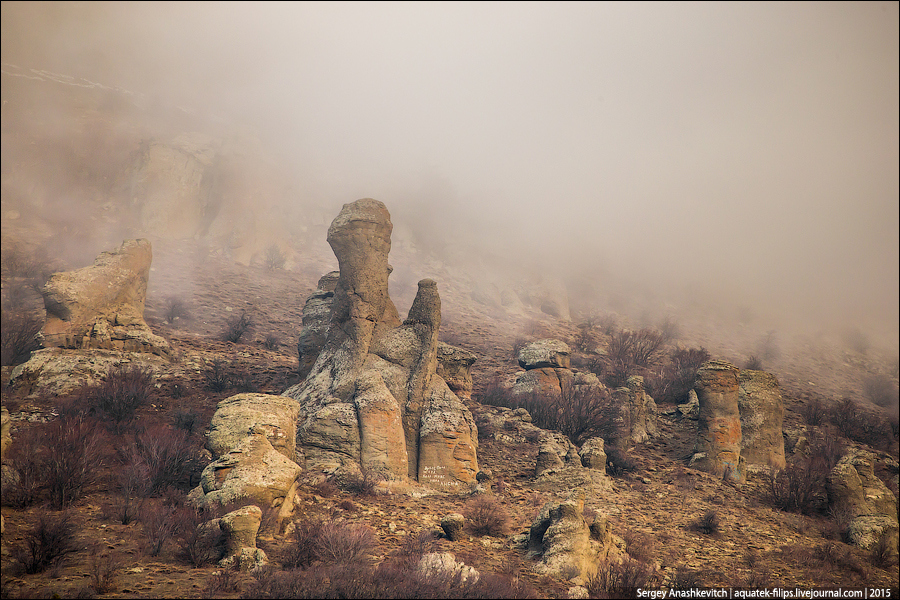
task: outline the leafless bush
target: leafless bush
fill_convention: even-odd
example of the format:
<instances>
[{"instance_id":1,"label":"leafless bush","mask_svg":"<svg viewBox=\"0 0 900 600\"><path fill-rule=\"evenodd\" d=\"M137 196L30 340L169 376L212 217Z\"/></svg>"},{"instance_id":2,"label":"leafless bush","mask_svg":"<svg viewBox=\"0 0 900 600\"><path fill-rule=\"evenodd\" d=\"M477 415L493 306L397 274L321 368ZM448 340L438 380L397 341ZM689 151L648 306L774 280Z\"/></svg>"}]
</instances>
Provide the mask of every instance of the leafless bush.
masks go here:
<instances>
[{"instance_id":1,"label":"leafless bush","mask_svg":"<svg viewBox=\"0 0 900 600\"><path fill-rule=\"evenodd\" d=\"M182 408L175 411L172 416L173 425L178 429L185 431L188 435L192 435L199 422L200 416L194 409L188 408Z\"/></svg>"},{"instance_id":2,"label":"leafless bush","mask_svg":"<svg viewBox=\"0 0 900 600\"><path fill-rule=\"evenodd\" d=\"M867 376L863 381L863 393L872 403L885 408L897 406L898 402L898 388L891 377L880 373Z\"/></svg>"},{"instance_id":3,"label":"leafless bush","mask_svg":"<svg viewBox=\"0 0 900 600\"><path fill-rule=\"evenodd\" d=\"M827 503L827 498L824 487L830 468L823 457L814 456L799 458L791 462L782 470L770 472L768 482L769 492L771 500L776 507L784 511L808 514L821 511Z\"/></svg>"},{"instance_id":4,"label":"leafless bush","mask_svg":"<svg viewBox=\"0 0 900 600\"><path fill-rule=\"evenodd\" d=\"M591 598L637 598L637 588L653 587L659 583L659 577L654 568L647 564L629 557L621 562L612 560L600 565L596 573L587 581L585 586Z\"/></svg>"},{"instance_id":5,"label":"leafless bush","mask_svg":"<svg viewBox=\"0 0 900 600\"><path fill-rule=\"evenodd\" d=\"M888 446L892 443L894 436L890 423L883 417L863 409L850 398L844 398L830 408L829 415L831 421L846 438L878 448Z\"/></svg>"},{"instance_id":6,"label":"leafless bush","mask_svg":"<svg viewBox=\"0 0 900 600\"><path fill-rule=\"evenodd\" d=\"M3 505L18 508L24 508L33 504L40 500L44 481L43 458L42 453L34 451L43 443L43 433L41 428L35 427L23 430L16 436L4 459L4 467L0 484L0 497Z\"/></svg>"},{"instance_id":7,"label":"leafless bush","mask_svg":"<svg viewBox=\"0 0 900 600\"><path fill-rule=\"evenodd\" d=\"M606 355L596 362L591 369L596 374L610 387L615 388L625 385L629 377L638 373L641 368L645 368L655 363L663 349L667 339L663 333L653 329L645 328L636 331L630 330L622 330L612 334L609 339Z\"/></svg>"},{"instance_id":8,"label":"leafless bush","mask_svg":"<svg viewBox=\"0 0 900 600\"><path fill-rule=\"evenodd\" d=\"M229 365L224 360L216 358L206 368L203 373L204 380L208 389L214 392L221 392L227 390L231 385L229 370Z\"/></svg>"},{"instance_id":9,"label":"leafless bush","mask_svg":"<svg viewBox=\"0 0 900 600\"><path fill-rule=\"evenodd\" d=\"M137 365L111 367L103 381L82 390L80 394L87 403L91 401L110 419L114 422L118 431L123 422L133 417L136 410L149 401L154 392L154 376L152 372Z\"/></svg>"},{"instance_id":10,"label":"leafless bush","mask_svg":"<svg viewBox=\"0 0 900 600\"><path fill-rule=\"evenodd\" d=\"M355 495L363 497L370 497L375 495L378 484L385 480L383 474L373 469L361 468L359 473L350 473L345 476L343 480L343 487L349 492Z\"/></svg>"},{"instance_id":11,"label":"leafless bush","mask_svg":"<svg viewBox=\"0 0 900 600\"><path fill-rule=\"evenodd\" d=\"M266 249L264 257L264 263L267 268L272 270L281 269L284 267L286 261L286 257L279 247L275 244L272 244Z\"/></svg>"},{"instance_id":12,"label":"leafless bush","mask_svg":"<svg viewBox=\"0 0 900 600\"><path fill-rule=\"evenodd\" d=\"M802 413L805 423L810 426L819 426L823 423L828 412L822 401L818 398L812 398L805 402L802 409Z\"/></svg>"},{"instance_id":13,"label":"leafless bush","mask_svg":"<svg viewBox=\"0 0 900 600\"><path fill-rule=\"evenodd\" d=\"M123 566L122 560L116 556L110 555L98 555L96 549L91 557L89 564L89 571L91 579L91 588L98 594L106 594L116 590L118 575Z\"/></svg>"},{"instance_id":14,"label":"leafless bush","mask_svg":"<svg viewBox=\"0 0 900 600\"><path fill-rule=\"evenodd\" d=\"M618 329L619 323L618 317L612 313L607 313L607 314L599 316L597 320L597 326L603 334L608 336L613 334Z\"/></svg>"},{"instance_id":15,"label":"leafless bush","mask_svg":"<svg viewBox=\"0 0 900 600\"><path fill-rule=\"evenodd\" d=\"M225 594L231 594L240 591L242 581L239 571L232 569L222 569L212 574L207 580L202 593L202 598L221 598Z\"/></svg>"},{"instance_id":16,"label":"leafless bush","mask_svg":"<svg viewBox=\"0 0 900 600\"><path fill-rule=\"evenodd\" d=\"M12 550L13 557L21 564L27 574L35 574L57 565L69 555L79 550L76 541L77 527L71 514L63 513L52 515L45 513L40 513L37 522L34 527L24 533L23 546L14 546Z\"/></svg>"},{"instance_id":17,"label":"leafless bush","mask_svg":"<svg viewBox=\"0 0 900 600\"><path fill-rule=\"evenodd\" d=\"M655 546L655 542L653 537L644 533L634 531L629 529L625 533L623 537L626 544L626 553L636 560L644 562L650 562L653 557Z\"/></svg>"},{"instance_id":18,"label":"leafless bush","mask_svg":"<svg viewBox=\"0 0 900 600\"><path fill-rule=\"evenodd\" d=\"M146 496L156 494L168 488L173 488L187 491L195 485L194 479L202 468L199 456L198 449L184 430L175 429L164 425L155 425L136 435L124 453L125 461L133 470L146 475L146 484L141 486Z\"/></svg>"},{"instance_id":19,"label":"leafless bush","mask_svg":"<svg viewBox=\"0 0 900 600\"><path fill-rule=\"evenodd\" d=\"M173 515L175 538L179 548L179 557L185 560L194 567L200 567L217 562L224 553L224 536L215 521L209 522L210 515L201 510L188 506L180 506L174 510Z\"/></svg>"},{"instance_id":20,"label":"leafless bush","mask_svg":"<svg viewBox=\"0 0 900 600\"><path fill-rule=\"evenodd\" d=\"M186 304L183 299L176 297L169 297L165 299L164 310L164 317L167 323L171 324L180 318L185 320L189 318L189 312Z\"/></svg>"},{"instance_id":21,"label":"leafless bush","mask_svg":"<svg viewBox=\"0 0 900 600\"><path fill-rule=\"evenodd\" d=\"M659 327L659 331L663 336L665 343L669 343L680 338L681 336L681 329L676 320L670 316L666 316L660 324Z\"/></svg>"},{"instance_id":22,"label":"leafless bush","mask_svg":"<svg viewBox=\"0 0 900 600\"><path fill-rule=\"evenodd\" d=\"M437 546L436 539L433 531L425 529L421 531L417 534L409 533L402 539L398 553L401 557L405 557L417 560L426 554L436 551Z\"/></svg>"},{"instance_id":23,"label":"leafless bush","mask_svg":"<svg viewBox=\"0 0 900 600\"><path fill-rule=\"evenodd\" d=\"M25 362L33 351L38 349L40 345L36 337L40 332L44 322L38 315L31 311L19 308L18 309L6 308L2 312L2 327L0 327L0 353L2 353L2 366L9 366Z\"/></svg>"},{"instance_id":24,"label":"leafless bush","mask_svg":"<svg viewBox=\"0 0 900 600\"><path fill-rule=\"evenodd\" d=\"M749 370L755 370L760 371L764 369L763 361L761 357L755 354L750 354L744 366L744 369Z\"/></svg>"},{"instance_id":25,"label":"leafless bush","mask_svg":"<svg viewBox=\"0 0 900 600\"><path fill-rule=\"evenodd\" d=\"M897 553L891 542L891 538L888 532L883 532L870 550L870 560L873 565L881 569L887 569L893 566L897 563Z\"/></svg>"},{"instance_id":26,"label":"leafless bush","mask_svg":"<svg viewBox=\"0 0 900 600\"><path fill-rule=\"evenodd\" d=\"M308 567L316 560L315 547L316 542L323 526L323 521L306 519L304 520L296 521L285 545L280 558L283 568L288 569L296 569Z\"/></svg>"},{"instance_id":27,"label":"leafless bush","mask_svg":"<svg viewBox=\"0 0 900 600\"><path fill-rule=\"evenodd\" d=\"M669 584L672 589L679 590L685 590L703 587L704 582L701 572L688 569L680 566L675 572Z\"/></svg>"},{"instance_id":28,"label":"leafless bush","mask_svg":"<svg viewBox=\"0 0 900 600\"><path fill-rule=\"evenodd\" d=\"M707 510L702 517L690 524L689 528L693 530L698 531L707 535L713 535L718 533L720 529L720 519L717 511L713 510Z\"/></svg>"},{"instance_id":29,"label":"leafless bush","mask_svg":"<svg viewBox=\"0 0 900 600\"><path fill-rule=\"evenodd\" d=\"M165 545L175 535L176 523L174 518L175 508L158 501L148 501L142 505L139 515L139 519L142 525L146 551L152 557L158 556L162 551Z\"/></svg>"},{"instance_id":30,"label":"leafless bush","mask_svg":"<svg viewBox=\"0 0 900 600\"><path fill-rule=\"evenodd\" d=\"M703 347L698 348L677 348L670 353L669 359L662 367L645 377L645 390L659 403L665 403L678 404L686 402L688 394L693 387L697 372L700 366L710 359L710 355Z\"/></svg>"},{"instance_id":31,"label":"leafless bush","mask_svg":"<svg viewBox=\"0 0 900 600\"><path fill-rule=\"evenodd\" d=\"M471 498L466 502L463 511L468 526L475 535L501 536L507 533L510 520L509 513L503 505L492 496L484 495L479 495Z\"/></svg>"},{"instance_id":32,"label":"leafless bush","mask_svg":"<svg viewBox=\"0 0 900 600\"><path fill-rule=\"evenodd\" d=\"M277 335L271 333L266 336L263 342L264 347L269 350L275 350L280 345L280 341Z\"/></svg>"},{"instance_id":33,"label":"leafless bush","mask_svg":"<svg viewBox=\"0 0 900 600\"><path fill-rule=\"evenodd\" d=\"M377 540L373 531L368 525L331 522L326 522L320 529L315 539L313 547L316 558L327 564L335 563L348 565L370 563L377 549Z\"/></svg>"},{"instance_id":34,"label":"leafless bush","mask_svg":"<svg viewBox=\"0 0 900 600\"><path fill-rule=\"evenodd\" d=\"M330 479L322 479L314 484L311 489L316 494L324 498L329 498L335 495L338 491L337 485Z\"/></svg>"},{"instance_id":35,"label":"leafless bush","mask_svg":"<svg viewBox=\"0 0 900 600\"><path fill-rule=\"evenodd\" d=\"M39 454L43 481L49 494L50 506L57 510L64 509L83 496L90 486L96 482L102 468L101 440L96 423L81 419L60 419L47 424L43 431L46 436L41 447L32 450Z\"/></svg>"},{"instance_id":36,"label":"leafless bush","mask_svg":"<svg viewBox=\"0 0 900 600\"><path fill-rule=\"evenodd\" d=\"M229 377L232 386L238 393L259 392L259 387L251 374L248 370L241 368L232 371Z\"/></svg>"},{"instance_id":37,"label":"leafless bush","mask_svg":"<svg viewBox=\"0 0 900 600\"><path fill-rule=\"evenodd\" d=\"M227 319L225 328L222 333L222 339L227 342L238 343L241 338L252 329L253 323L251 318L246 311L242 311L240 315L233 316Z\"/></svg>"},{"instance_id":38,"label":"leafless bush","mask_svg":"<svg viewBox=\"0 0 900 600\"><path fill-rule=\"evenodd\" d=\"M626 473L634 471L637 467L633 459L628 455L626 450L616 445L610 445L605 448L607 459L606 468L608 473L613 476L620 476Z\"/></svg>"}]
</instances>

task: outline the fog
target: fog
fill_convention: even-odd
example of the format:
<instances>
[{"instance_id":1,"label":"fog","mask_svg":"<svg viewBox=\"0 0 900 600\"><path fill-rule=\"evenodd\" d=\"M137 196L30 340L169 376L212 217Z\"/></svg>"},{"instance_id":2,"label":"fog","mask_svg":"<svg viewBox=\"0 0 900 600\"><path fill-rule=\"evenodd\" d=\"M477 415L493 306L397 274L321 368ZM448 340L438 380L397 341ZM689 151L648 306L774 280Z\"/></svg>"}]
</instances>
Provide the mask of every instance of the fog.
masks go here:
<instances>
[{"instance_id":1,"label":"fog","mask_svg":"<svg viewBox=\"0 0 900 600\"><path fill-rule=\"evenodd\" d=\"M566 275L628 278L664 292L714 295L805 326L858 326L896 347L898 332L898 163L898 54L898 2L807 3L105 3L2 3L2 63L59 72L121 88L223 121L254 128L264 144L291 166L305 199L335 215L341 204L363 197L379 198L396 214L416 215L449 232L476 232L485 248L509 260L532 262ZM457 244L477 244L459 233Z\"/></svg>"}]
</instances>

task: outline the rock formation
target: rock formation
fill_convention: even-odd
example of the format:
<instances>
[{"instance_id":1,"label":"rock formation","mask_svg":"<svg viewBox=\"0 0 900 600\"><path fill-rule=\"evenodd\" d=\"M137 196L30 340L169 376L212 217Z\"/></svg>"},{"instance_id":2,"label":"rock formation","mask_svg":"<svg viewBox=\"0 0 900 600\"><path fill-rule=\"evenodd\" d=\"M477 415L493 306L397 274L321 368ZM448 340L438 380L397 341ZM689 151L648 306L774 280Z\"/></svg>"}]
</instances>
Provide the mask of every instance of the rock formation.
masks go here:
<instances>
[{"instance_id":1,"label":"rock formation","mask_svg":"<svg viewBox=\"0 0 900 600\"><path fill-rule=\"evenodd\" d=\"M5 406L0 408L0 462L5 455L8 448L12 443L12 439L10 431L11 425L11 416L7 408Z\"/></svg>"},{"instance_id":2,"label":"rock formation","mask_svg":"<svg viewBox=\"0 0 900 600\"><path fill-rule=\"evenodd\" d=\"M331 306L340 272L334 271L322 276L319 280L316 291L308 298L304 306L302 320L302 330L298 341L299 373L304 378L308 375L315 361L325 344L331 312Z\"/></svg>"},{"instance_id":3,"label":"rock formation","mask_svg":"<svg viewBox=\"0 0 900 600\"><path fill-rule=\"evenodd\" d=\"M694 387L697 393L699 403L698 434L691 463L696 468L721 475L727 473L732 480L742 481L744 470L741 458L741 445L742 441L741 422L738 403L739 391L739 369L726 361L712 360L703 364L698 371Z\"/></svg>"},{"instance_id":4,"label":"rock formation","mask_svg":"<svg viewBox=\"0 0 900 600\"><path fill-rule=\"evenodd\" d=\"M152 334L143 317L152 253L149 240L127 240L115 251L101 253L90 267L54 274L42 290L47 316L42 332L43 346L86 349L103 349L134 352L147 352L163 356L170 354L169 344L162 338Z\"/></svg>"},{"instance_id":5,"label":"rock formation","mask_svg":"<svg viewBox=\"0 0 900 600\"><path fill-rule=\"evenodd\" d=\"M339 274L331 301L330 318L324 344L305 381L285 391L284 395L297 399L302 407L297 443L308 467L328 471L364 468L395 478L410 477L442 489L467 488L475 483L477 432L471 414L437 373L437 338L441 320L440 301L435 281L426 279L419 282L418 292L406 320L402 322L388 294L388 282L392 224L386 207L378 200L364 199L345 205L330 227L327 238L339 262Z\"/></svg>"},{"instance_id":6,"label":"rock formation","mask_svg":"<svg viewBox=\"0 0 900 600\"><path fill-rule=\"evenodd\" d=\"M738 404L740 414L742 439L741 458L749 465L760 465L780 469L786 466L784 446L783 423L784 405L777 378L773 374L756 370L742 370L740 374Z\"/></svg>"},{"instance_id":7,"label":"rock formation","mask_svg":"<svg viewBox=\"0 0 900 600\"><path fill-rule=\"evenodd\" d=\"M518 353L517 358L520 367L529 370L539 368L570 368L570 356L571 352L569 346L560 340L550 339L543 339L524 345Z\"/></svg>"},{"instance_id":8,"label":"rock formation","mask_svg":"<svg viewBox=\"0 0 900 600\"><path fill-rule=\"evenodd\" d=\"M256 540L262 517L262 512L260 508L254 505L248 505L226 514L217 521L225 538L226 556L219 561L219 566L226 568L236 568L243 571L248 571L268 564L268 559L264 551L256 547Z\"/></svg>"},{"instance_id":9,"label":"rock formation","mask_svg":"<svg viewBox=\"0 0 900 600\"><path fill-rule=\"evenodd\" d=\"M528 546L530 554L540 559L534 569L537 573L584 582L595 574L600 563L616 559L624 555L624 541L610 533L606 519L598 515L589 524L584 517L585 491L575 491L568 500L561 502L547 502L532 524L529 533Z\"/></svg>"},{"instance_id":10,"label":"rock formation","mask_svg":"<svg viewBox=\"0 0 900 600\"><path fill-rule=\"evenodd\" d=\"M476 354L443 342L439 342L437 348L437 375L445 380L449 388L461 399L470 399L473 388L473 382L471 374L471 367L477 359Z\"/></svg>"},{"instance_id":11,"label":"rock formation","mask_svg":"<svg viewBox=\"0 0 900 600\"><path fill-rule=\"evenodd\" d=\"M846 454L832 470L828 477L827 488L831 503L840 509L848 512L851 519L848 533L851 543L866 549L871 548L881 535L887 535L890 546L896 555L898 542L898 511L897 498L874 473L874 455L861 449Z\"/></svg>"},{"instance_id":12,"label":"rock formation","mask_svg":"<svg viewBox=\"0 0 900 600\"><path fill-rule=\"evenodd\" d=\"M263 431L273 448L290 460L296 461L296 420L301 408L296 401L288 397L254 393L242 393L220 401L210 423L210 430L207 435L207 447L215 457L222 456L237 446L253 431Z\"/></svg>"}]
</instances>

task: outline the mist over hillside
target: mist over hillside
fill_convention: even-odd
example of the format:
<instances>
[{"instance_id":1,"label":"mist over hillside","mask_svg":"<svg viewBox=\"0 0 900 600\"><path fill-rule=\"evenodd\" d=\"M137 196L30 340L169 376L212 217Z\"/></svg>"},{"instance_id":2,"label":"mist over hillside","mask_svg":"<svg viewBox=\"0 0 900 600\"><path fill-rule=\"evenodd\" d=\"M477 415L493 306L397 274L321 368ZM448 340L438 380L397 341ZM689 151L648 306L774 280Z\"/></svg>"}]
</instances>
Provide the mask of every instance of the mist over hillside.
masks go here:
<instances>
[{"instance_id":1,"label":"mist over hillside","mask_svg":"<svg viewBox=\"0 0 900 600\"><path fill-rule=\"evenodd\" d=\"M156 173L153 151L171 157L187 148L202 163L206 146L220 178L207 177L198 229L178 235L212 240L246 262L275 242L292 256L322 255L322 269L331 257L322 233L341 204L366 196L388 203L397 231L394 251L431 258L489 286L496 273L543 272L566 281L573 305L661 318L667 310L709 312L785 332L860 331L896 352L898 341L898 115L898 12L897 3L774 4L530 4L42 3L2 3L4 239L9 223L32 226L36 239L56 239L58 250L91 258L121 235L164 235L182 216L135 202L135 182ZM236 247L235 236L257 241Z\"/></svg>"}]
</instances>

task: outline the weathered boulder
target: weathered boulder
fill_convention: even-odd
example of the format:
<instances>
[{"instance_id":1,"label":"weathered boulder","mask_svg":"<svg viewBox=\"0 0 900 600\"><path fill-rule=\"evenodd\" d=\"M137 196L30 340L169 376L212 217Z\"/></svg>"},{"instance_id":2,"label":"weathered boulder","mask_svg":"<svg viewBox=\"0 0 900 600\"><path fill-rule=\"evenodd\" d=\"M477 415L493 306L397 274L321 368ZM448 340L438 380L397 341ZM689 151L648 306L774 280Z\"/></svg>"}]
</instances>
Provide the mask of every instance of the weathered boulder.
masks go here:
<instances>
[{"instance_id":1,"label":"weathered boulder","mask_svg":"<svg viewBox=\"0 0 900 600\"><path fill-rule=\"evenodd\" d=\"M628 434L632 443L643 443L656 435L658 411L655 401L645 392L644 387L643 376L632 376L627 379L626 387L617 389L614 395L614 400L625 406L628 414Z\"/></svg>"},{"instance_id":2,"label":"weathered boulder","mask_svg":"<svg viewBox=\"0 0 900 600\"><path fill-rule=\"evenodd\" d=\"M897 498L874 473L874 455L863 450L855 450L844 456L830 472L827 483L829 498L832 504L848 512L851 518L848 535L852 544L868 549L872 547L881 535L887 535L890 547L897 551L898 537Z\"/></svg>"},{"instance_id":3,"label":"weathered boulder","mask_svg":"<svg viewBox=\"0 0 900 600\"><path fill-rule=\"evenodd\" d=\"M457 562L453 554L448 552L441 553L430 553L423 555L416 566L416 573L425 580L434 580L457 581L462 584L467 584L471 585L477 583L480 578L480 573L475 569L460 562Z\"/></svg>"},{"instance_id":4,"label":"weathered boulder","mask_svg":"<svg viewBox=\"0 0 900 600\"><path fill-rule=\"evenodd\" d=\"M86 385L96 384L104 379L113 368L126 367L133 365L158 374L165 370L171 364L166 358L142 352L123 352L108 350L93 350L88 351L59 348L46 348L33 352L28 361L15 367L11 374L10 385L28 395L61 396L68 394Z\"/></svg>"},{"instance_id":5,"label":"weathered boulder","mask_svg":"<svg viewBox=\"0 0 900 600\"><path fill-rule=\"evenodd\" d=\"M741 458L749 465L760 465L780 469L786 466L784 447L783 423L784 405L778 381L774 374L756 370L742 370L740 374L738 404L740 416L742 437Z\"/></svg>"},{"instance_id":6,"label":"weathered boulder","mask_svg":"<svg viewBox=\"0 0 900 600\"><path fill-rule=\"evenodd\" d=\"M458 397L467 399L471 398L473 383L471 373L471 367L478 358L475 354L463 349L440 341L437 346L437 367L436 372L438 376L444 379L448 386Z\"/></svg>"},{"instance_id":7,"label":"weathered boulder","mask_svg":"<svg viewBox=\"0 0 900 600\"><path fill-rule=\"evenodd\" d=\"M604 439L596 437L588 440L584 443L578 453L582 464L585 468L594 469L605 473L607 458L604 447Z\"/></svg>"},{"instance_id":8,"label":"weathered boulder","mask_svg":"<svg viewBox=\"0 0 900 600\"><path fill-rule=\"evenodd\" d=\"M44 347L55 347L89 349L93 348L133 352L146 352L168 357L171 351L167 340L152 334L143 317L152 253L150 242L144 239L125 240L121 247L114 251L101 253L90 267L54 274L42 289L47 316L41 335Z\"/></svg>"},{"instance_id":9,"label":"weathered boulder","mask_svg":"<svg viewBox=\"0 0 900 600\"><path fill-rule=\"evenodd\" d=\"M307 376L325 344L330 318L333 299L339 276L339 272L333 270L319 279L316 291L307 299L303 309L302 322L302 330L298 340L299 374L303 377Z\"/></svg>"},{"instance_id":10,"label":"weathered boulder","mask_svg":"<svg viewBox=\"0 0 900 600\"><path fill-rule=\"evenodd\" d=\"M443 489L467 488L474 484L477 471L477 431L471 414L438 373L438 336L441 318L441 306L436 282L426 279L419 282L418 291L407 318L402 324L388 293L388 282L392 224L386 206L374 199L364 199L345 205L328 230L328 240L341 266L333 295L325 341L304 382L286 390L283 395L296 399L302 407L297 442L308 467L323 470L372 469L389 478L400 479L410 477Z\"/></svg>"},{"instance_id":11,"label":"weathered boulder","mask_svg":"<svg viewBox=\"0 0 900 600\"><path fill-rule=\"evenodd\" d=\"M243 571L248 571L258 567L265 566L268 562L265 552L256 546L256 540L262 517L262 511L258 506L248 505L226 514L218 520L219 526L225 537L226 556L219 561L219 566L226 568L236 568Z\"/></svg>"},{"instance_id":12,"label":"weathered boulder","mask_svg":"<svg viewBox=\"0 0 900 600\"><path fill-rule=\"evenodd\" d=\"M0 460L2 460L5 455L8 448L12 443L12 439L10 430L11 426L11 417L8 410L5 406L0 408Z\"/></svg>"},{"instance_id":13,"label":"weathered boulder","mask_svg":"<svg viewBox=\"0 0 900 600\"><path fill-rule=\"evenodd\" d=\"M268 439L266 430L255 430L236 446L208 465L202 472L200 486L202 494L198 499L205 506L224 506L236 503L252 504L266 509L280 507L291 511L299 477L302 470L299 466L274 449Z\"/></svg>"},{"instance_id":14,"label":"weathered boulder","mask_svg":"<svg viewBox=\"0 0 900 600\"><path fill-rule=\"evenodd\" d=\"M296 424L300 407L296 400L283 396L254 393L242 393L220 401L210 423L206 446L216 458L228 452L242 442L253 430L264 432L272 447L290 460L296 461Z\"/></svg>"},{"instance_id":15,"label":"weathered boulder","mask_svg":"<svg viewBox=\"0 0 900 600\"><path fill-rule=\"evenodd\" d=\"M703 364L698 371L694 386L699 400L698 434L691 463L692 467L721 475L727 474L732 480L743 481L744 471L741 455L742 431L738 404L739 390L739 369L726 361L712 360Z\"/></svg>"},{"instance_id":16,"label":"weathered boulder","mask_svg":"<svg viewBox=\"0 0 900 600\"><path fill-rule=\"evenodd\" d=\"M462 539L463 529L465 525L465 517L459 513L450 513L442 518L440 525L446 538L451 541L458 541Z\"/></svg>"},{"instance_id":17,"label":"weathered boulder","mask_svg":"<svg viewBox=\"0 0 900 600\"><path fill-rule=\"evenodd\" d=\"M696 420L699 418L699 400L695 390L691 389L688 393L687 403L677 405L677 412L681 417Z\"/></svg>"},{"instance_id":18,"label":"weathered boulder","mask_svg":"<svg viewBox=\"0 0 900 600\"><path fill-rule=\"evenodd\" d=\"M561 502L547 502L530 527L528 543L529 551L532 556L540 558L534 569L537 573L585 583L595 573L600 563L623 555L624 543L620 538L611 534L606 520L598 516L589 525L584 516L585 491L574 491L568 500Z\"/></svg>"},{"instance_id":19,"label":"weathered boulder","mask_svg":"<svg viewBox=\"0 0 900 600\"><path fill-rule=\"evenodd\" d=\"M517 358L519 365L526 370L542 368L560 368L569 369L571 364L570 355L571 351L568 345L560 340L550 339L544 339L527 344L519 351Z\"/></svg>"}]
</instances>

